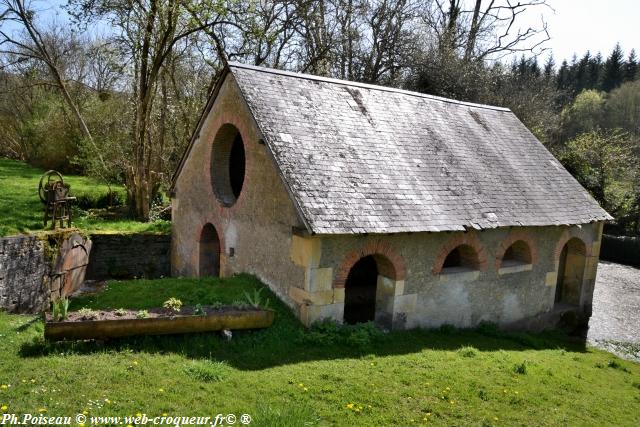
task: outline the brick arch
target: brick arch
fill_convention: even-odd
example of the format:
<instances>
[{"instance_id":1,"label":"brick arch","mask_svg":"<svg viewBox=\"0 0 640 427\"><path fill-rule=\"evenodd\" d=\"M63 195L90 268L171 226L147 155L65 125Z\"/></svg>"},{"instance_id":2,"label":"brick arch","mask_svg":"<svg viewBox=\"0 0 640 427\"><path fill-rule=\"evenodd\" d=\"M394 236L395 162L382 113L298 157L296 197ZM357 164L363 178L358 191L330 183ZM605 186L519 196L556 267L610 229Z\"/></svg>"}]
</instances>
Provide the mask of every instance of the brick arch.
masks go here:
<instances>
[{"instance_id":1,"label":"brick arch","mask_svg":"<svg viewBox=\"0 0 640 427\"><path fill-rule=\"evenodd\" d=\"M506 251L510 247L515 243L519 241L526 243L530 251L532 264L536 264L539 259L539 255L536 242L533 236L530 232L523 230L512 230L505 240L502 241L496 251L495 265L496 269L499 269Z\"/></svg>"},{"instance_id":2,"label":"brick arch","mask_svg":"<svg viewBox=\"0 0 640 427\"><path fill-rule=\"evenodd\" d=\"M200 242L201 234L205 226L208 224L212 225L216 232L218 236L220 242L221 248L224 248L224 235L222 232L222 228L218 221L211 217L204 217L198 225L198 226L194 228L192 236L194 242Z\"/></svg>"},{"instance_id":3,"label":"brick arch","mask_svg":"<svg viewBox=\"0 0 640 427\"><path fill-rule=\"evenodd\" d=\"M553 254L553 259L556 263L559 261L562 250L567 243L572 239L575 238L581 241L585 248L585 256L588 257L592 256L592 248L590 244L588 244L589 240L582 231L572 228L563 231L555 247Z\"/></svg>"},{"instance_id":4,"label":"brick arch","mask_svg":"<svg viewBox=\"0 0 640 427\"><path fill-rule=\"evenodd\" d=\"M472 248L477 256L478 260L478 269L482 271L486 270L487 264L487 259L486 252L479 239L475 233L462 233L453 236L446 242L440 251L438 256L435 261L431 272L436 275L441 274L445 260L451 251L452 251L459 246L466 245Z\"/></svg>"},{"instance_id":5,"label":"brick arch","mask_svg":"<svg viewBox=\"0 0 640 427\"><path fill-rule=\"evenodd\" d=\"M362 258L370 255L374 257L380 274L394 280L404 280L406 276L406 265L403 259L388 243L381 241L369 241L360 248L350 252L345 257L341 265L337 271L333 284L333 288L344 288L349 273L354 264Z\"/></svg>"}]
</instances>

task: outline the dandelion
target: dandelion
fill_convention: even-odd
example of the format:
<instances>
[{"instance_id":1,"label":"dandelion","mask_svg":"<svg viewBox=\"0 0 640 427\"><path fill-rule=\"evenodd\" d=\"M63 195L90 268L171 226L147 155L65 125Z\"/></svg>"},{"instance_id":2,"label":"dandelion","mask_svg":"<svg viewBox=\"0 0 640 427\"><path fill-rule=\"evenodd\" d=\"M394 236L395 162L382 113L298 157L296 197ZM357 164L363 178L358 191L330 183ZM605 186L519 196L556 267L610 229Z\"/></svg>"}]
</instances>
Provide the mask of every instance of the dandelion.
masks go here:
<instances>
[{"instance_id":1,"label":"dandelion","mask_svg":"<svg viewBox=\"0 0 640 427\"><path fill-rule=\"evenodd\" d=\"M308 389L309 388L305 387L304 386L303 391L307 392L305 391L308 391Z\"/></svg>"},{"instance_id":2,"label":"dandelion","mask_svg":"<svg viewBox=\"0 0 640 427\"><path fill-rule=\"evenodd\" d=\"M2 405L0 408L0 410L4 412L8 410L8 406L6 405Z\"/></svg>"},{"instance_id":3,"label":"dandelion","mask_svg":"<svg viewBox=\"0 0 640 427\"><path fill-rule=\"evenodd\" d=\"M426 413L427 417L429 417L433 414L430 412L428 412Z\"/></svg>"},{"instance_id":4,"label":"dandelion","mask_svg":"<svg viewBox=\"0 0 640 427\"><path fill-rule=\"evenodd\" d=\"M142 416L142 413L138 412L137 414L136 412L136 417L139 418L143 417Z\"/></svg>"},{"instance_id":5,"label":"dandelion","mask_svg":"<svg viewBox=\"0 0 640 427\"><path fill-rule=\"evenodd\" d=\"M165 391L163 388L159 388L158 390L161 394L162 393Z\"/></svg>"},{"instance_id":6,"label":"dandelion","mask_svg":"<svg viewBox=\"0 0 640 427\"><path fill-rule=\"evenodd\" d=\"M449 403L453 405L454 403L455 405L455 401L454 400L450 400Z\"/></svg>"},{"instance_id":7,"label":"dandelion","mask_svg":"<svg viewBox=\"0 0 640 427\"><path fill-rule=\"evenodd\" d=\"M81 413L84 415L88 415L90 413L86 410L85 410Z\"/></svg>"},{"instance_id":8,"label":"dandelion","mask_svg":"<svg viewBox=\"0 0 640 427\"><path fill-rule=\"evenodd\" d=\"M164 417L168 416L168 413L162 413L163 418Z\"/></svg>"},{"instance_id":9,"label":"dandelion","mask_svg":"<svg viewBox=\"0 0 640 427\"><path fill-rule=\"evenodd\" d=\"M26 379L22 379L21 383L22 382L23 383L27 383L27 380Z\"/></svg>"},{"instance_id":10,"label":"dandelion","mask_svg":"<svg viewBox=\"0 0 640 427\"><path fill-rule=\"evenodd\" d=\"M304 387L304 384L303 383L299 383L298 386L298 387L302 387L300 388Z\"/></svg>"},{"instance_id":11,"label":"dandelion","mask_svg":"<svg viewBox=\"0 0 640 427\"><path fill-rule=\"evenodd\" d=\"M84 423L80 423L79 422L78 427L83 427L86 425Z\"/></svg>"},{"instance_id":12,"label":"dandelion","mask_svg":"<svg viewBox=\"0 0 640 427\"><path fill-rule=\"evenodd\" d=\"M6 384L2 384L1 386L0 384L0 388L3 389L7 389L9 386Z\"/></svg>"},{"instance_id":13,"label":"dandelion","mask_svg":"<svg viewBox=\"0 0 640 427\"><path fill-rule=\"evenodd\" d=\"M35 383L37 381L35 379L31 379L30 381L31 383Z\"/></svg>"},{"instance_id":14,"label":"dandelion","mask_svg":"<svg viewBox=\"0 0 640 427\"><path fill-rule=\"evenodd\" d=\"M514 391L514 392L516 395L520 393L518 391Z\"/></svg>"},{"instance_id":15,"label":"dandelion","mask_svg":"<svg viewBox=\"0 0 640 427\"><path fill-rule=\"evenodd\" d=\"M139 365L138 364L138 361L135 360L131 363L135 366Z\"/></svg>"},{"instance_id":16,"label":"dandelion","mask_svg":"<svg viewBox=\"0 0 640 427\"><path fill-rule=\"evenodd\" d=\"M450 390L450 387L446 387L446 390Z\"/></svg>"},{"instance_id":17,"label":"dandelion","mask_svg":"<svg viewBox=\"0 0 640 427\"><path fill-rule=\"evenodd\" d=\"M46 413L47 411L47 409L45 408L41 408L37 411L41 413Z\"/></svg>"},{"instance_id":18,"label":"dandelion","mask_svg":"<svg viewBox=\"0 0 640 427\"><path fill-rule=\"evenodd\" d=\"M498 417L493 417L494 422L495 421L498 421L499 420Z\"/></svg>"},{"instance_id":19,"label":"dandelion","mask_svg":"<svg viewBox=\"0 0 640 427\"><path fill-rule=\"evenodd\" d=\"M353 403L349 403L345 406L349 409L353 409L355 405Z\"/></svg>"},{"instance_id":20,"label":"dandelion","mask_svg":"<svg viewBox=\"0 0 640 427\"><path fill-rule=\"evenodd\" d=\"M110 404L111 404L111 400L110 400L106 398L104 400L105 403Z\"/></svg>"}]
</instances>

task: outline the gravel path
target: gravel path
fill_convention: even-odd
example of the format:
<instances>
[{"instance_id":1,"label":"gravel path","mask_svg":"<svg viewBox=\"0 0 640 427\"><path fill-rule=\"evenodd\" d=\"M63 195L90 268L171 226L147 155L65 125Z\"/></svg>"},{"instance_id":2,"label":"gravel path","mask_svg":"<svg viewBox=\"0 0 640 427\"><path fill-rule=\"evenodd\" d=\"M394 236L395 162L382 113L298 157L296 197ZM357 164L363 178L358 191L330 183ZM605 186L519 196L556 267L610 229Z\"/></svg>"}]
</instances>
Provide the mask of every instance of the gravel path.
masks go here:
<instances>
[{"instance_id":1,"label":"gravel path","mask_svg":"<svg viewBox=\"0 0 640 427\"><path fill-rule=\"evenodd\" d=\"M599 264L593 300L593 313L589 324L588 341L597 346L640 361L640 269L610 262L601 261Z\"/></svg>"}]
</instances>

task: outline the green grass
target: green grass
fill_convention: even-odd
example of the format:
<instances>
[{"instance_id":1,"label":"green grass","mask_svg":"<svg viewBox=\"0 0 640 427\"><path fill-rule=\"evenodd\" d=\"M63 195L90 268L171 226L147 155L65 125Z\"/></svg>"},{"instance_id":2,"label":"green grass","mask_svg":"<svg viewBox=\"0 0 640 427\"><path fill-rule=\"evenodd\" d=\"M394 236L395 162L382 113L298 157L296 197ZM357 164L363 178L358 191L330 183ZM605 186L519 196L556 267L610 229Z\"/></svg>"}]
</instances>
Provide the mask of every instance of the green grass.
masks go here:
<instances>
[{"instance_id":1,"label":"green grass","mask_svg":"<svg viewBox=\"0 0 640 427\"><path fill-rule=\"evenodd\" d=\"M487 326L474 331L446 328L436 331L413 330L383 334L368 326L342 329L329 324L307 332L281 303L269 294L277 318L271 329L235 332L232 341L225 341L215 333L121 339L105 343L88 342L48 344L42 339L43 325L38 318L0 313L0 383L11 386L0 390L0 406L7 405L6 412L25 413L46 409L46 415L72 415L86 410L92 415L128 415L136 413L205 416L221 413L250 414L256 426L338 425L342 426L477 425L591 425L640 426L640 366L596 349L587 348L559 333L535 334L506 334ZM72 301L72 307L149 309L174 296L186 304L233 303L262 285L251 276L243 275L228 279L182 280L174 279L110 282L104 293Z\"/></svg>"},{"instance_id":2,"label":"green grass","mask_svg":"<svg viewBox=\"0 0 640 427\"><path fill-rule=\"evenodd\" d=\"M38 186L40 177L44 171L14 160L0 158L0 217L0 236L31 232L43 229L43 206L38 195ZM88 232L96 231L105 232L154 232L167 233L170 228L170 223L166 221L159 221L147 223L124 219L108 220L92 217L82 210L76 209L72 225ZM71 194L79 198L94 200L108 194L108 187L88 177L64 175L65 182L71 185ZM123 201L126 197L124 188L120 186L111 187Z\"/></svg>"}]
</instances>

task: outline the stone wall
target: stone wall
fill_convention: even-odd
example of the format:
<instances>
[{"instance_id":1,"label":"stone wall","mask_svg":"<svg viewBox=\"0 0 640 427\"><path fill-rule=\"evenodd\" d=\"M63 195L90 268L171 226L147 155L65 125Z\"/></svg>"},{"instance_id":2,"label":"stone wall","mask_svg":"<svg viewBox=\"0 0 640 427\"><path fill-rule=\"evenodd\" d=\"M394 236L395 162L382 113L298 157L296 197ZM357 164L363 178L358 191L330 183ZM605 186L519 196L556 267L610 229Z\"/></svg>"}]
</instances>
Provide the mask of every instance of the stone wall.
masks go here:
<instances>
[{"instance_id":1,"label":"stone wall","mask_svg":"<svg viewBox=\"0 0 640 427\"><path fill-rule=\"evenodd\" d=\"M418 327L436 327L446 324L462 327L470 327L487 320L507 327L568 305L555 303L555 292L558 281L559 259L564 245L572 239L579 239L584 245L583 261L580 273L579 293L574 308L587 316L591 315L591 306L601 239L602 223L594 223L581 226L567 227L563 226L508 228L462 233L412 233L392 235L332 236L295 237L292 253L298 254L295 261L307 270L306 279L298 289L290 289L289 293L299 307L301 320L307 324L326 317L340 322L344 316L345 298L344 282L350 268L361 257L375 255L379 275L376 294L376 322L395 329ZM442 270L442 262L447 253L460 244L468 244L478 252L480 260L476 269L469 271ZM517 239L526 241L532 250L532 261L527 264L506 265L501 262L505 251L505 242L513 242Z\"/></svg>"},{"instance_id":2,"label":"stone wall","mask_svg":"<svg viewBox=\"0 0 640 427\"><path fill-rule=\"evenodd\" d=\"M42 311L49 303L49 290L44 284L44 278L48 276L50 269L49 263L45 262L43 242L34 236L27 235L11 237L0 238L0 308L11 312L24 313L33 313Z\"/></svg>"},{"instance_id":3,"label":"stone wall","mask_svg":"<svg viewBox=\"0 0 640 427\"><path fill-rule=\"evenodd\" d=\"M123 279L128 278L156 278L170 276L170 253L171 237L167 235L145 234L95 234L90 237L93 241L86 278L93 280L101 280L111 278Z\"/></svg>"}]
</instances>

